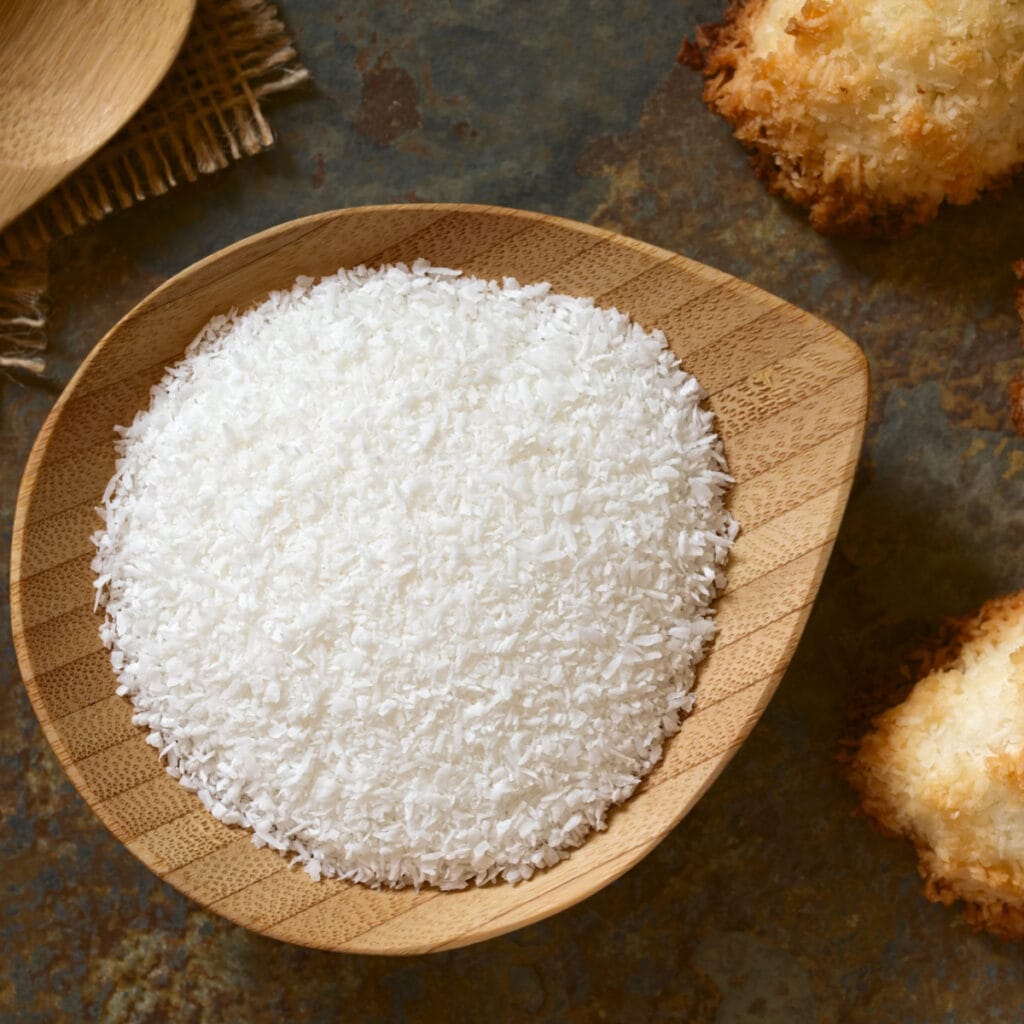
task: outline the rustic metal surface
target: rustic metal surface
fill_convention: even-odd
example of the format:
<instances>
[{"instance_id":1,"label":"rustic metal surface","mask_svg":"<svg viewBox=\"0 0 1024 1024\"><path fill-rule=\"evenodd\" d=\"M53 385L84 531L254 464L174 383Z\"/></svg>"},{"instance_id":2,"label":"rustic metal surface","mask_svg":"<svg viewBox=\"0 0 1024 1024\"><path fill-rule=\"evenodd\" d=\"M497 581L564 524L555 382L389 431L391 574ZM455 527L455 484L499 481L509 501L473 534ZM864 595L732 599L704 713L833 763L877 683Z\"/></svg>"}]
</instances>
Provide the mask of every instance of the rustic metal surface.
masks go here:
<instances>
[{"instance_id":1,"label":"rustic metal surface","mask_svg":"<svg viewBox=\"0 0 1024 1024\"><path fill-rule=\"evenodd\" d=\"M924 902L911 853L853 816L854 799L833 764L868 682L893 677L909 643L940 616L966 611L990 595L1024 586L1024 444L1012 434L1005 389L1019 359L1010 260L1024 253L1024 187L944 215L934 225L889 245L827 241L755 182L727 129L700 106L697 76L672 65L679 38L718 13L713 2L611 2L377 4L367 0L282 0L317 87L276 107L279 144L272 152L76 235L54 253L52 377L62 383L108 327L161 279L228 242L287 218L339 206L420 199L492 202L554 212L612 227L736 273L833 322L866 348L873 375L871 421L858 480L826 582L793 666L754 734L704 800L652 856L611 887L563 915L487 944L427 958L384 960L312 952L263 939L199 910L144 869L95 820L59 768L24 697L8 641L0 663L0 885L0 1018L30 1021L467 1021L966 1022L1016 1021L1024 1000L1024 947L973 934L953 911ZM53 397L45 387L2 384L0 501L5 561L19 470Z\"/></svg>"}]
</instances>

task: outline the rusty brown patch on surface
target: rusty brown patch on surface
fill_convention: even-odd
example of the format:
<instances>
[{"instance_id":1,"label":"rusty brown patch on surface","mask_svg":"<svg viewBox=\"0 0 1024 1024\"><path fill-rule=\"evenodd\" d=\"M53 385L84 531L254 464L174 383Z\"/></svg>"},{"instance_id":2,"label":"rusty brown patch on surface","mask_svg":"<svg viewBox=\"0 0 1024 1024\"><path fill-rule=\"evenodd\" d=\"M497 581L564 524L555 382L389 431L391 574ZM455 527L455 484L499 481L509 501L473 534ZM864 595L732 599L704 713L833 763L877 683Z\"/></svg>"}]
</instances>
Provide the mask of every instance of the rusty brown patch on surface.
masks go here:
<instances>
[{"instance_id":1,"label":"rusty brown patch on surface","mask_svg":"<svg viewBox=\"0 0 1024 1024\"><path fill-rule=\"evenodd\" d=\"M414 80L408 71L394 64L388 55L384 55L362 74L362 97L353 125L360 134L381 146L387 146L404 134L420 126L421 120L418 89Z\"/></svg>"},{"instance_id":2,"label":"rusty brown patch on surface","mask_svg":"<svg viewBox=\"0 0 1024 1024\"><path fill-rule=\"evenodd\" d=\"M324 157L320 152L314 155L314 169L310 179L311 186L315 189L321 189L326 179L326 169Z\"/></svg>"},{"instance_id":3,"label":"rusty brown patch on surface","mask_svg":"<svg viewBox=\"0 0 1024 1024\"><path fill-rule=\"evenodd\" d=\"M1020 372L1011 380L1009 389L1010 397L1011 412L1015 428L1020 435L1024 438L1024 373ZM1019 315L1024 319L1024 259L1013 262L1013 270L1019 282L1016 294L1015 306ZM1022 328L1022 342L1024 342L1024 328Z\"/></svg>"}]
</instances>

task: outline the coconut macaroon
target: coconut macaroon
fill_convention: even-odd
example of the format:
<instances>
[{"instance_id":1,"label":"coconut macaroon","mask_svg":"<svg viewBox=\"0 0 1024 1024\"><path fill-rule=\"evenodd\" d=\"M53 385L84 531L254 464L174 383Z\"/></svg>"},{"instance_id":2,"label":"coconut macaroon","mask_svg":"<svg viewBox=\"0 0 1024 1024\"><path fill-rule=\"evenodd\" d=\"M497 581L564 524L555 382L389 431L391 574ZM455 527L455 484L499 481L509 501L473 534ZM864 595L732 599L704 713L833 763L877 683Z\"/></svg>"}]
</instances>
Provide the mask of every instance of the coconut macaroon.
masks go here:
<instances>
[{"instance_id":1,"label":"coconut macaroon","mask_svg":"<svg viewBox=\"0 0 1024 1024\"><path fill-rule=\"evenodd\" d=\"M941 654L935 667L916 683L906 700L875 719L873 730L862 740L850 767L851 778L861 795L863 808L888 831L910 838L917 849L927 897L940 902L966 901L965 916L973 925L1007 937L1024 938L1024 596L1024 591L987 602L975 616L961 623L953 644Z\"/></svg>"},{"instance_id":2,"label":"coconut macaroon","mask_svg":"<svg viewBox=\"0 0 1024 1024\"><path fill-rule=\"evenodd\" d=\"M933 217L941 203L967 204L987 188L1007 178L1024 160L1024 4L1014 0L798 0L735 0L721 24L699 28L695 43L684 42L679 59L704 72L704 101L734 127L736 137L754 149L754 169L771 190L809 208L813 226L821 232L892 236Z\"/></svg>"}]
</instances>

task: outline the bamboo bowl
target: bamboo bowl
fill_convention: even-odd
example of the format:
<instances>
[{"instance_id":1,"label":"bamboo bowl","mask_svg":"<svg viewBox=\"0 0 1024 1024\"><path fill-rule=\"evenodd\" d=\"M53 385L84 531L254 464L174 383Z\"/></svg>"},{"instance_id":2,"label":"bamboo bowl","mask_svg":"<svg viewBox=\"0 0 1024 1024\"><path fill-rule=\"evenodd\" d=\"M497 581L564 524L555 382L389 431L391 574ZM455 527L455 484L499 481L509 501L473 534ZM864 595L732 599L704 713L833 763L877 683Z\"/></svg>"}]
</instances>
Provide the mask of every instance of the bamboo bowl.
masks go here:
<instances>
[{"instance_id":1,"label":"bamboo bowl","mask_svg":"<svg viewBox=\"0 0 1024 1024\"><path fill-rule=\"evenodd\" d=\"M648 853L689 811L744 741L775 689L797 643L828 560L854 473L865 421L867 377L862 351L838 331L777 298L715 270L635 240L554 217L489 207L424 204L342 210L294 221L239 242L180 273L139 304L93 349L48 417L31 452L18 499L13 535L11 602L14 640L25 686L48 739L78 790L112 833L159 876L208 909L267 936L327 950L405 954L453 948L507 932L568 907L613 881ZM221 824L167 774L131 719L129 701L115 696L115 680L97 634L100 617L93 610L90 534L98 521L93 510L114 470L113 430L148 404L148 391L211 316L291 284L297 276L331 274L339 267L413 260L418 256L477 275L549 281L560 291L591 297L629 312L647 328L662 328L684 364L707 388L735 483L729 503L742 528L730 563L728 589L718 602L718 637L698 673L697 705L648 779L610 822L565 861L519 885L500 884L454 892L377 891L338 880L314 882L279 853L254 848L247 832Z\"/></svg>"}]
</instances>

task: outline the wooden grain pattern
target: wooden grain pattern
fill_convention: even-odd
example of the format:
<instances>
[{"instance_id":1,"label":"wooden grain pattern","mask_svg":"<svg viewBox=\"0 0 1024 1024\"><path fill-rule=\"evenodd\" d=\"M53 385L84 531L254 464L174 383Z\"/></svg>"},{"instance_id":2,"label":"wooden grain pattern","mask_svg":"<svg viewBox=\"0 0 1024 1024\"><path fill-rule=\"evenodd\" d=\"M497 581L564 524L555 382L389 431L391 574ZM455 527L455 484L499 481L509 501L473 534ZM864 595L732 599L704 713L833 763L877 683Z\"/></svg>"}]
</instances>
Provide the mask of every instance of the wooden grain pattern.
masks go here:
<instances>
[{"instance_id":1,"label":"wooden grain pattern","mask_svg":"<svg viewBox=\"0 0 1024 1024\"><path fill-rule=\"evenodd\" d=\"M183 42L196 5L193 0L0 0L0 228L4 227L79 166L135 114L166 73Z\"/></svg>"},{"instance_id":2,"label":"wooden grain pattern","mask_svg":"<svg viewBox=\"0 0 1024 1024\"><path fill-rule=\"evenodd\" d=\"M799 637L831 551L856 464L865 420L867 375L861 350L833 328L746 283L644 243L557 218L495 208L425 205L341 210L286 224L239 243L195 265L162 286L123 319L93 350L49 416L31 453L17 504L13 540L11 587L14 640L25 684L49 741L90 806L134 854L181 891L240 924L288 941L326 949L403 954L456 947L522 926L571 905L615 879L650 851L698 800L748 734L778 684ZM382 892L339 881L315 883L280 854L253 848L247 832L216 823L191 794L167 776L119 697L99 639L88 562L95 507L114 468L113 427L147 404L149 386L213 314L248 304L302 274L323 275L342 267L424 257L485 276L516 275L625 309L648 328L662 328L684 365L704 381L736 482L729 499L743 529L735 545L728 588L718 603L719 636L698 674L698 704L636 795L611 815L610 825L555 867L517 885L500 884L458 892Z\"/></svg>"}]
</instances>

